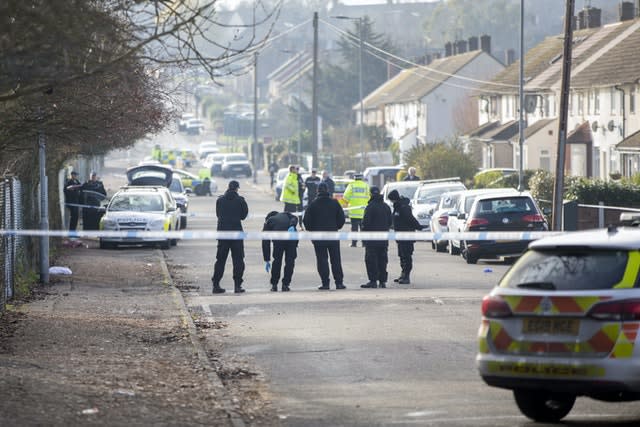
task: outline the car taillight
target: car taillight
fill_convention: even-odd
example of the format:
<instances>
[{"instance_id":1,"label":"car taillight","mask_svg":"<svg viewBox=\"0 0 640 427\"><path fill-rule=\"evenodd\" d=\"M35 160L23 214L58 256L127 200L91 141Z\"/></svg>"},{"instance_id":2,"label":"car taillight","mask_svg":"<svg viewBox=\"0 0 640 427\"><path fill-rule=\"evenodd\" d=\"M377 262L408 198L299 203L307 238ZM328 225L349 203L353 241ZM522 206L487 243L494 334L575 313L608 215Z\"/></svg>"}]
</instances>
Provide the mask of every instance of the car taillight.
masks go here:
<instances>
[{"instance_id":1,"label":"car taillight","mask_svg":"<svg viewBox=\"0 0 640 427\"><path fill-rule=\"evenodd\" d=\"M479 226L488 225L489 223L488 219L482 218L477 218L473 217L475 218L470 218L468 222L467 223L467 228L470 228Z\"/></svg>"},{"instance_id":2,"label":"car taillight","mask_svg":"<svg viewBox=\"0 0 640 427\"><path fill-rule=\"evenodd\" d=\"M522 220L525 222L543 222L545 221L543 216L539 214L530 214L522 217Z\"/></svg>"},{"instance_id":3,"label":"car taillight","mask_svg":"<svg viewBox=\"0 0 640 427\"><path fill-rule=\"evenodd\" d=\"M635 321L640 320L640 300L623 300L621 301L616 301L598 304L593 307L588 313L588 316L598 320L619 321Z\"/></svg>"},{"instance_id":4,"label":"car taillight","mask_svg":"<svg viewBox=\"0 0 640 427\"><path fill-rule=\"evenodd\" d=\"M502 297L498 296L494 296L488 295L483 298L482 303L482 313L484 317L491 318L503 318L512 316L512 312L509 306Z\"/></svg>"},{"instance_id":5,"label":"car taillight","mask_svg":"<svg viewBox=\"0 0 640 427\"><path fill-rule=\"evenodd\" d=\"M448 222L448 215L440 215L438 219L438 223L442 226L447 226Z\"/></svg>"}]
</instances>

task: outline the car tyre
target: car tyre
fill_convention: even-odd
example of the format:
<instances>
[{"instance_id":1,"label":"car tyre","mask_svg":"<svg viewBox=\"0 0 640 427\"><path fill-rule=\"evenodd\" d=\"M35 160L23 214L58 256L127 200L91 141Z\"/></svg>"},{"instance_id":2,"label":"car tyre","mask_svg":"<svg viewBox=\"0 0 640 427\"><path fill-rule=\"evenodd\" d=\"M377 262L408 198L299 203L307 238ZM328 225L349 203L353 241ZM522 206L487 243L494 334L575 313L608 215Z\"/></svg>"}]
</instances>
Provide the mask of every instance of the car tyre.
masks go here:
<instances>
[{"instance_id":1,"label":"car tyre","mask_svg":"<svg viewBox=\"0 0 640 427\"><path fill-rule=\"evenodd\" d=\"M571 394L537 390L514 390L513 392L516 403L523 415L537 422L555 423L564 418L572 410L577 396Z\"/></svg>"},{"instance_id":2,"label":"car tyre","mask_svg":"<svg viewBox=\"0 0 640 427\"><path fill-rule=\"evenodd\" d=\"M438 244L440 243L435 242L435 246L436 252L438 252L442 253L447 251L447 246L448 246L446 242Z\"/></svg>"},{"instance_id":3,"label":"car tyre","mask_svg":"<svg viewBox=\"0 0 640 427\"><path fill-rule=\"evenodd\" d=\"M450 255L459 255L460 253L460 249L454 246L452 241L450 239L448 242L448 251Z\"/></svg>"},{"instance_id":4,"label":"car tyre","mask_svg":"<svg viewBox=\"0 0 640 427\"><path fill-rule=\"evenodd\" d=\"M182 216L180 219L180 230L183 230L187 228L187 218L186 216ZM186 212L183 213L186 214Z\"/></svg>"},{"instance_id":5,"label":"car tyre","mask_svg":"<svg viewBox=\"0 0 640 427\"><path fill-rule=\"evenodd\" d=\"M103 239L100 239L99 244L99 248L102 249L110 249L114 247L114 245L110 242L103 241Z\"/></svg>"},{"instance_id":6,"label":"car tyre","mask_svg":"<svg viewBox=\"0 0 640 427\"><path fill-rule=\"evenodd\" d=\"M170 249L171 245L171 239L166 239L166 240L160 243L160 249L165 250L166 250Z\"/></svg>"}]
</instances>

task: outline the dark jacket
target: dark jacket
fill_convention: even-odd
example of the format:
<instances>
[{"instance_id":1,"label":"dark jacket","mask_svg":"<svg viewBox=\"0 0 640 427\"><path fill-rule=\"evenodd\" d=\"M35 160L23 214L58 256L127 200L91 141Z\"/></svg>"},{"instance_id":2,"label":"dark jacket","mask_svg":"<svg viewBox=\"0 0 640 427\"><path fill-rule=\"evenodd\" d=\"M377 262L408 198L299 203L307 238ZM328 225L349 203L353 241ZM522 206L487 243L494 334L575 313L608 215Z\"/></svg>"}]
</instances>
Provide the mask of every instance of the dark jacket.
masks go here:
<instances>
[{"instance_id":1,"label":"dark jacket","mask_svg":"<svg viewBox=\"0 0 640 427\"><path fill-rule=\"evenodd\" d=\"M302 202L304 193L305 186L305 182L304 182L300 173L297 173L298 183L298 190L299 200L300 198L299 204L300 204L304 203Z\"/></svg>"},{"instance_id":2,"label":"dark jacket","mask_svg":"<svg viewBox=\"0 0 640 427\"><path fill-rule=\"evenodd\" d=\"M69 189L66 187L77 185L82 185L78 179L70 178L66 180L64 188L65 203L71 203L75 204L79 203L80 189Z\"/></svg>"},{"instance_id":3,"label":"dark jacket","mask_svg":"<svg viewBox=\"0 0 640 427\"><path fill-rule=\"evenodd\" d=\"M248 207L245 199L233 190L227 190L224 195L217 198L216 205L216 214L218 219L217 228L218 231L243 231L241 220L247 219L248 211Z\"/></svg>"},{"instance_id":4,"label":"dark jacket","mask_svg":"<svg viewBox=\"0 0 640 427\"><path fill-rule=\"evenodd\" d=\"M315 200L310 203L304 215L303 222L305 229L309 231L337 231L341 229L345 222L345 218L343 210L338 201L330 197L328 192L319 192Z\"/></svg>"},{"instance_id":5,"label":"dark jacket","mask_svg":"<svg viewBox=\"0 0 640 427\"><path fill-rule=\"evenodd\" d=\"M85 204L93 206L99 206L101 202L105 199L106 191L102 182L97 180L93 181L89 180L82 185L81 189L83 193L84 199Z\"/></svg>"},{"instance_id":6,"label":"dark jacket","mask_svg":"<svg viewBox=\"0 0 640 427\"><path fill-rule=\"evenodd\" d=\"M361 227L362 231L389 231L392 224L392 214L391 210L385 202L382 195L371 196L368 204L365 209ZM364 241L365 246L387 246L388 242L386 239L382 241Z\"/></svg>"},{"instance_id":7,"label":"dark jacket","mask_svg":"<svg viewBox=\"0 0 640 427\"><path fill-rule=\"evenodd\" d=\"M420 179L420 177L416 175L412 176L410 175L406 175L403 180L404 181L419 181Z\"/></svg>"},{"instance_id":8,"label":"dark jacket","mask_svg":"<svg viewBox=\"0 0 640 427\"><path fill-rule=\"evenodd\" d=\"M312 201L316 198L318 185L320 184L321 178L317 176L313 177L314 176L308 176L305 181L305 185L307 189L308 202Z\"/></svg>"},{"instance_id":9,"label":"dark jacket","mask_svg":"<svg viewBox=\"0 0 640 427\"><path fill-rule=\"evenodd\" d=\"M393 227L396 232L402 232L420 230L423 228L413 215L409 199L401 196L399 200L395 201L393 205Z\"/></svg>"},{"instance_id":10,"label":"dark jacket","mask_svg":"<svg viewBox=\"0 0 640 427\"><path fill-rule=\"evenodd\" d=\"M287 231L292 225L295 229L299 221L297 217L288 212L281 212L274 215L266 217L262 231ZM270 254L271 244L271 240L262 240L262 246L263 258L265 262L270 261L271 253ZM276 240L273 244L284 243L289 243L294 246L297 246L298 242L297 240Z\"/></svg>"},{"instance_id":11,"label":"dark jacket","mask_svg":"<svg viewBox=\"0 0 640 427\"><path fill-rule=\"evenodd\" d=\"M321 180L321 182L326 184L328 188L329 197L333 197L335 190L335 183L330 177L326 177L328 178Z\"/></svg>"}]
</instances>

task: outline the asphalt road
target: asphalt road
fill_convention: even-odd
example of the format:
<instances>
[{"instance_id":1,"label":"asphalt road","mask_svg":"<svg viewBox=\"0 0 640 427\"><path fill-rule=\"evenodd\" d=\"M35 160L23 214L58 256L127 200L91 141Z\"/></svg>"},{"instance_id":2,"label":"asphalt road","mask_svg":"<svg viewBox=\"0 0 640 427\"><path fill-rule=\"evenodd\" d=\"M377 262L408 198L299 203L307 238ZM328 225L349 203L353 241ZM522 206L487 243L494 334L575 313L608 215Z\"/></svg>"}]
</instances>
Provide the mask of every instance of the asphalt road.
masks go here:
<instances>
[{"instance_id":1,"label":"asphalt road","mask_svg":"<svg viewBox=\"0 0 640 427\"><path fill-rule=\"evenodd\" d=\"M214 241L182 240L177 247L165 252L168 264L180 273L180 280L193 287L184 297L191 309L228 325L224 334L216 335L229 355L244 358L264 374L283 426L376 426L380 425L463 426L518 426L535 425L520 414L509 391L490 388L483 383L475 370L476 335L480 317L480 301L508 268L506 263L481 261L476 265L467 265L461 258L434 252L428 243L417 243L414 258L415 267L411 286L391 285L389 289L361 290L358 285L366 282L362 247L350 248L347 241L341 245L347 290L317 291L319 283L311 242L301 242L291 293L271 293L258 241L246 241L245 294L212 295L210 281L216 246ZM640 407L639 403L611 404L581 398L564 423L573 426L634 426L640 424ZM245 223L245 230L260 230L265 213L282 207L262 184L267 178L260 176L258 185L242 178L240 192L247 198L251 216ZM190 231L215 229L214 211L215 197L192 197L189 210L197 216L188 220ZM400 268L393 242L390 246L390 277L397 277ZM221 285L232 291L230 259ZM219 188L226 189L226 181L218 179Z\"/></svg>"}]
</instances>

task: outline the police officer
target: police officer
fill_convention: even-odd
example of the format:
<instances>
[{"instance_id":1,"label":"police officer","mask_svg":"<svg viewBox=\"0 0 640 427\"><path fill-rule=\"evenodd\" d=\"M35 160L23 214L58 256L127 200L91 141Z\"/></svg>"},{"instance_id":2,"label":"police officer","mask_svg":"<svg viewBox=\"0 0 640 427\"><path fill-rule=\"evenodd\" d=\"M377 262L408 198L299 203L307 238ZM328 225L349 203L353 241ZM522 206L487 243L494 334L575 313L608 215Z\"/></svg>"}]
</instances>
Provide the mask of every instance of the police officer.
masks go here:
<instances>
[{"instance_id":1,"label":"police officer","mask_svg":"<svg viewBox=\"0 0 640 427\"><path fill-rule=\"evenodd\" d=\"M283 255L285 260L284 273L282 280L282 292L286 292L290 290L290 285L295 265L295 260L297 256L297 252L298 240L277 240L273 241L273 263L270 262L271 240L262 240L262 250L265 263L265 269L267 273L271 272L271 291L277 292L277 285L280 278ZM266 216L263 231L284 231L295 232L298 221L297 217L288 212L280 212L272 211Z\"/></svg>"},{"instance_id":2,"label":"police officer","mask_svg":"<svg viewBox=\"0 0 640 427\"><path fill-rule=\"evenodd\" d=\"M392 190L388 195L389 200L393 202L393 227L396 232L404 232L420 230L423 228L412 213L409 199L400 195L397 190ZM400 259L401 271L401 276L393 281L402 284L410 284L410 273L412 269L412 256L414 249L414 245L415 241L397 240L398 254Z\"/></svg>"},{"instance_id":3,"label":"police officer","mask_svg":"<svg viewBox=\"0 0 640 427\"><path fill-rule=\"evenodd\" d=\"M217 231L243 231L241 220L247 219L248 211L248 207L244 198L238 194L239 185L238 181L232 180L228 183L228 188L224 195L220 196L216 202L216 214L218 219L217 226ZM219 239L218 242L215 266L212 278L213 288L213 293L224 293L225 289L220 287L220 282L223 276L226 262L229 251L231 252L233 267L234 293L240 293L245 292L241 285L243 281L243 275L245 266L244 261L244 244L243 240L225 240Z\"/></svg>"},{"instance_id":4,"label":"police officer","mask_svg":"<svg viewBox=\"0 0 640 427\"><path fill-rule=\"evenodd\" d=\"M78 205L80 201L80 189L82 185L78 179L78 172L72 171L70 174L70 178L66 180L64 188L65 204L66 204L70 214L69 231L76 231L79 215L79 209Z\"/></svg>"},{"instance_id":5,"label":"police officer","mask_svg":"<svg viewBox=\"0 0 640 427\"><path fill-rule=\"evenodd\" d=\"M387 267L388 261L388 240L372 241L363 241L365 248L365 264L369 281L365 284L361 285L361 288L377 288L379 283L379 288L386 288L386 284L388 277ZM365 209L361 227L363 231L368 231L379 232L384 231L388 232L392 224L392 215L390 207L385 203L378 187L374 186L370 188L371 197L367 206Z\"/></svg>"},{"instance_id":6,"label":"police officer","mask_svg":"<svg viewBox=\"0 0 640 427\"><path fill-rule=\"evenodd\" d=\"M317 169L312 169L310 176L307 177L305 181L305 186L307 190L308 203L315 199L317 192L317 187L321 180L321 178L317 174Z\"/></svg>"},{"instance_id":7,"label":"police officer","mask_svg":"<svg viewBox=\"0 0 640 427\"><path fill-rule=\"evenodd\" d=\"M318 193L315 200L311 202L307 208L303 220L304 227L308 231L325 231L334 232L340 230L343 226L345 222L345 218L343 210L338 201L330 197L325 183L320 183L318 187ZM343 282L344 277L341 263L340 248L340 244L339 240L319 240L312 241L316 257L317 269L321 279L322 285L317 289L324 290L329 290L329 264L328 260L330 257L331 269L336 287L336 289L346 289Z\"/></svg>"},{"instance_id":8,"label":"police officer","mask_svg":"<svg viewBox=\"0 0 640 427\"><path fill-rule=\"evenodd\" d=\"M284 212L297 212L297 207L300 202L299 190L298 183L298 176L296 172L296 167L293 165L289 165L289 172L285 178L280 198L280 202L284 202Z\"/></svg>"},{"instance_id":9,"label":"police officer","mask_svg":"<svg viewBox=\"0 0 640 427\"><path fill-rule=\"evenodd\" d=\"M354 180L347 187L343 195L343 199L349 208L349 217L351 221L351 231L359 231L360 226L364 213L364 209L370 198L370 193L369 186L366 182L362 180L363 176L362 174L354 174ZM351 247L357 247L357 240L352 240Z\"/></svg>"},{"instance_id":10,"label":"police officer","mask_svg":"<svg viewBox=\"0 0 640 427\"><path fill-rule=\"evenodd\" d=\"M93 170L90 174L90 179L81 186L82 195L84 196L84 204L87 206L83 207L83 230L97 230L99 227L99 222L101 214L98 208L106 196L106 191L102 182L97 179L97 173ZM96 208L87 207L89 206L95 206Z\"/></svg>"},{"instance_id":11,"label":"police officer","mask_svg":"<svg viewBox=\"0 0 640 427\"><path fill-rule=\"evenodd\" d=\"M335 190L335 183L332 179L328 171L323 169L322 173L322 177L321 182L325 183L327 186L328 192L331 198L332 197L333 197Z\"/></svg>"}]
</instances>

